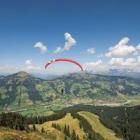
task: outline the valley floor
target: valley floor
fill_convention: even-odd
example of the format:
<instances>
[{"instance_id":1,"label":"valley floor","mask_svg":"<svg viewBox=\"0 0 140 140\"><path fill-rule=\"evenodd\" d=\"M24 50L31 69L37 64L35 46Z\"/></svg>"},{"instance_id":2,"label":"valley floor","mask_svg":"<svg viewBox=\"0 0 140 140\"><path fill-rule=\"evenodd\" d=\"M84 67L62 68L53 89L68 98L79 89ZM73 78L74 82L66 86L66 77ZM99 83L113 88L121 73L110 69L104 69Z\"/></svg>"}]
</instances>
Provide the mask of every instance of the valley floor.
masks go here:
<instances>
[{"instance_id":1,"label":"valley floor","mask_svg":"<svg viewBox=\"0 0 140 140\"><path fill-rule=\"evenodd\" d=\"M129 96L119 95L119 96L114 99L115 98L101 99L97 99L83 98L85 99L77 98L73 99L68 101L68 100L65 101L64 99L60 100L61 99L48 103L50 102L42 103L38 103L28 106L30 105L25 105L21 107L15 106L11 106L6 109L0 109L0 112L16 112L20 113L25 116L35 116L41 114L44 116L47 116L53 114L53 113L62 109L66 107L73 106L79 104L89 105L102 106L113 106L111 107L120 106L132 106L139 105L140 103L140 97L138 96Z\"/></svg>"}]
</instances>

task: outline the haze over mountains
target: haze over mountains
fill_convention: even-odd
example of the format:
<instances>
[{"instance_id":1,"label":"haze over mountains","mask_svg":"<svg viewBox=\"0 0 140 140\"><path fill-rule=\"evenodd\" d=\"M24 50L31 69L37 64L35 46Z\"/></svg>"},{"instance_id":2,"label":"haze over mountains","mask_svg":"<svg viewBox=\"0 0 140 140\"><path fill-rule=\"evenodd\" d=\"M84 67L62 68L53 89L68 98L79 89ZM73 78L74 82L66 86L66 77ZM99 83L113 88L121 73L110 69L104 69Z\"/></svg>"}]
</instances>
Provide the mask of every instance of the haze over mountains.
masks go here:
<instances>
[{"instance_id":1,"label":"haze over mountains","mask_svg":"<svg viewBox=\"0 0 140 140\"><path fill-rule=\"evenodd\" d=\"M90 71L86 73L97 74L103 75L118 76L123 76L135 78L140 78L140 72L133 71L132 69L124 69L115 68L111 69L107 70L109 71L101 72L95 72L97 73ZM30 73L32 72L28 73L38 78L40 78L50 80L55 79L55 78L63 76L64 75L63 74L53 74L41 73ZM12 73L0 73L0 77L2 76L6 76L14 74ZM64 74L65 75L69 75L68 74Z\"/></svg>"},{"instance_id":2,"label":"haze over mountains","mask_svg":"<svg viewBox=\"0 0 140 140\"><path fill-rule=\"evenodd\" d=\"M110 69L108 73L109 75L116 76L123 76L135 78L140 78L140 72L136 72L130 69L122 69L124 70L120 69Z\"/></svg>"}]
</instances>

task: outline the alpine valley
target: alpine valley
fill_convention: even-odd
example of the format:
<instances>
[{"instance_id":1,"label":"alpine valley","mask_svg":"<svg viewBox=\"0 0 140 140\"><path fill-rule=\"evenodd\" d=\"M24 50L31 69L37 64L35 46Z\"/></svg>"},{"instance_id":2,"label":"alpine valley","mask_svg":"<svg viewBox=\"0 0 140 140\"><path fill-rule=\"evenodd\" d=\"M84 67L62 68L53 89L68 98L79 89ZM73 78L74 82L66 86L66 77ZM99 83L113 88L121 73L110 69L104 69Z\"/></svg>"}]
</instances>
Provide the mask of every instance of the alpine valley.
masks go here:
<instances>
[{"instance_id":1,"label":"alpine valley","mask_svg":"<svg viewBox=\"0 0 140 140\"><path fill-rule=\"evenodd\" d=\"M7 111L20 112L25 115L33 115L41 112L45 115L52 114L54 111L62 109L62 108L77 104L83 104L104 105L112 106L129 105L135 105L139 104L140 98L140 79L138 79L120 76L115 76L97 75L89 73L74 73L55 78L51 80L47 80L36 77L25 72L19 72L14 74L6 76L0 76L0 103L1 111Z\"/></svg>"}]
</instances>

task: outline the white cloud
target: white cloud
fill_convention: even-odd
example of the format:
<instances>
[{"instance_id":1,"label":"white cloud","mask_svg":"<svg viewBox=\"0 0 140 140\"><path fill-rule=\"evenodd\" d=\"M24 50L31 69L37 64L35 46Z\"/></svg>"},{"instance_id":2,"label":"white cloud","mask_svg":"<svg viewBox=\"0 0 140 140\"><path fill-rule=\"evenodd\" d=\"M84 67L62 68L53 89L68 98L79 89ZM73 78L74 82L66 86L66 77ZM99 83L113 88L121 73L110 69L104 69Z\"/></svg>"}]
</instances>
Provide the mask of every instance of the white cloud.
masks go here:
<instances>
[{"instance_id":1,"label":"white cloud","mask_svg":"<svg viewBox=\"0 0 140 140\"><path fill-rule=\"evenodd\" d=\"M136 58L129 58L125 59L121 58L112 58L109 63L111 65L120 67L119 66L126 68L124 67L129 68L135 68L135 66L137 66L139 64Z\"/></svg>"},{"instance_id":2,"label":"white cloud","mask_svg":"<svg viewBox=\"0 0 140 140\"><path fill-rule=\"evenodd\" d=\"M108 65L101 60L99 58L99 60L91 62L88 62L83 65L83 66L86 71L90 71L96 73L98 73L107 72L109 69Z\"/></svg>"},{"instance_id":3,"label":"white cloud","mask_svg":"<svg viewBox=\"0 0 140 140\"><path fill-rule=\"evenodd\" d=\"M124 62L123 64L124 66L132 68L133 66L133 68L138 65L138 62L136 58L127 58Z\"/></svg>"},{"instance_id":4,"label":"white cloud","mask_svg":"<svg viewBox=\"0 0 140 140\"><path fill-rule=\"evenodd\" d=\"M32 60L29 60L29 59L25 61L25 68L29 70L32 69L34 69L34 65L32 64Z\"/></svg>"},{"instance_id":5,"label":"white cloud","mask_svg":"<svg viewBox=\"0 0 140 140\"><path fill-rule=\"evenodd\" d=\"M65 37L65 41L64 50L68 50L67 51L71 49L71 47L72 47L76 44L76 40L70 35L72 34L66 33L64 35Z\"/></svg>"},{"instance_id":6,"label":"white cloud","mask_svg":"<svg viewBox=\"0 0 140 140\"><path fill-rule=\"evenodd\" d=\"M61 53L63 50L63 48L59 47L58 46L54 52L56 54Z\"/></svg>"},{"instance_id":7,"label":"white cloud","mask_svg":"<svg viewBox=\"0 0 140 140\"><path fill-rule=\"evenodd\" d=\"M126 61L126 63L136 63L136 58L127 58Z\"/></svg>"},{"instance_id":8,"label":"white cloud","mask_svg":"<svg viewBox=\"0 0 140 140\"><path fill-rule=\"evenodd\" d=\"M106 54L107 57L120 57L127 56L127 55L135 52L136 50L137 49L133 46L128 44L129 40L129 38L127 37L125 37L121 39L118 44L117 44L113 47L109 48L109 50Z\"/></svg>"},{"instance_id":9,"label":"white cloud","mask_svg":"<svg viewBox=\"0 0 140 140\"><path fill-rule=\"evenodd\" d=\"M96 68L102 64L102 60L98 60L96 61L90 62L86 62L83 66L85 70L89 70L87 69L91 70L95 68L96 66Z\"/></svg>"},{"instance_id":10,"label":"white cloud","mask_svg":"<svg viewBox=\"0 0 140 140\"><path fill-rule=\"evenodd\" d=\"M140 45L139 43L136 47L136 49L140 51Z\"/></svg>"},{"instance_id":11,"label":"white cloud","mask_svg":"<svg viewBox=\"0 0 140 140\"><path fill-rule=\"evenodd\" d=\"M105 56L103 55L105 54L101 53L97 55L97 58L103 58Z\"/></svg>"},{"instance_id":12,"label":"white cloud","mask_svg":"<svg viewBox=\"0 0 140 140\"><path fill-rule=\"evenodd\" d=\"M69 51L75 44L76 46L76 41L72 36L71 34L66 32L64 35L65 39L64 47L63 48L61 47L57 47L55 51L54 52L55 54L60 53L65 51Z\"/></svg>"},{"instance_id":13,"label":"white cloud","mask_svg":"<svg viewBox=\"0 0 140 140\"><path fill-rule=\"evenodd\" d=\"M139 54L138 50L137 52L136 50L133 54L133 56L138 56Z\"/></svg>"},{"instance_id":14,"label":"white cloud","mask_svg":"<svg viewBox=\"0 0 140 140\"><path fill-rule=\"evenodd\" d=\"M33 64L31 59L29 59L25 61L25 67L21 68L27 71L33 71L40 70L42 69L38 66L36 66Z\"/></svg>"},{"instance_id":15,"label":"white cloud","mask_svg":"<svg viewBox=\"0 0 140 140\"><path fill-rule=\"evenodd\" d=\"M70 50L72 46L73 47L76 43L76 40L74 39L70 33L66 32L64 35L65 39L64 50Z\"/></svg>"},{"instance_id":16,"label":"white cloud","mask_svg":"<svg viewBox=\"0 0 140 140\"><path fill-rule=\"evenodd\" d=\"M31 65L32 64L32 60L30 59L29 59L25 61L26 66L27 65Z\"/></svg>"},{"instance_id":17,"label":"white cloud","mask_svg":"<svg viewBox=\"0 0 140 140\"><path fill-rule=\"evenodd\" d=\"M102 60L98 60L94 62L88 62L84 64L87 66L93 67L92 66L94 67L102 64Z\"/></svg>"},{"instance_id":18,"label":"white cloud","mask_svg":"<svg viewBox=\"0 0 140 140\"><path fill-rule=\"evenodd\" d=\"M25 67L27 68L25 69L30 70L34 70L36 68L32 65L29 65Z\"/></svg>"},{"instance_id":19,"label":"white cloud","mask_svg":"<svg viewBox=\"0 0 140 140\"><path fill-rule=\"evenodd\" d=\"M95 52L95 48L89 48L88 47L87 52L91 54L95 54L96 50Z\"/></svg>"},{"instance_id":20,"label":"white cloud","mask_svg":"<svg viewBox=\"0 0 140 140\"><path fill-rule=\"evenodd\" d=\"M33 46L36 48L40 49L41 53L43 53L47 52L47 46L45 46L42 42L38 42Z\"/></svg>"},{"instance_id":21,"label":"white cloud","mask_svg":"<svg viewBox=\"0 0 140 140\"><path fill-rule=\"evenodd\" d=\"M139 56L137 57L132 57L124 59L125 58L111 58L108 64L109 64L109 68L124 69L128 69L126 70L130 69L134 71L138 71L136 72L140 71L140 57Z\"/></svg>"},{"instance_id":22,"label":"white cloud","mask_svg":"<svg viewBox=\"0 0 140 140\"><path fill-rule=\"evenodd\" d=\"M137 57L137 61L140 65L140 56Z\"/></svg>"},{"instance_id":23,"label":"white cloud","mask_svg":"<svg viewBox=\"0 0 140 140\"><path fill-rule=\"evenodd\" d=\"M111 58L110 62L109 63L109 64L114 65L122 65L124 63L124 59L122 58Z\"/></svg>"}]
</instances>

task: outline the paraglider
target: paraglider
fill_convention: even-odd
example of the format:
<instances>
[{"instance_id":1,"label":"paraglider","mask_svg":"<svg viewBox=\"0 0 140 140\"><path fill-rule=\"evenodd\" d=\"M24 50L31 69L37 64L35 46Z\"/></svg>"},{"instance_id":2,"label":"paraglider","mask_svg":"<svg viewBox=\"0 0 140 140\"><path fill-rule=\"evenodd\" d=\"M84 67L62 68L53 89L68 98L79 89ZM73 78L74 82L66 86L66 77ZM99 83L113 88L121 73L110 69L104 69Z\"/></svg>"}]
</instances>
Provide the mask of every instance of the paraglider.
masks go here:
<instances>
[{"instance_id":1,"label":"paraglider","mask_svg":"<svg viewBox=\"0 0 140 140\"><path fill-rule=\"evenodd\" d=\"M56 58L58 59L54 59L50 61L45 65L45 69L50 65L53 63L58 62L67 62L72 63L78 66L81 70L82 72L83 70L83 69L82 65L78 62L74 60L67 58Z\"/></svg>"}]
</instances>

